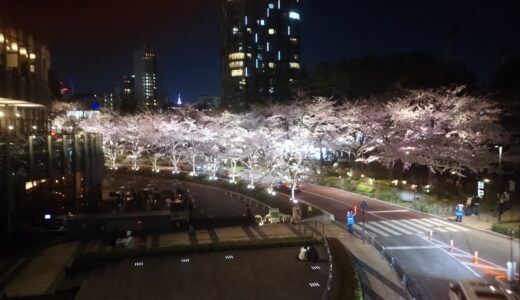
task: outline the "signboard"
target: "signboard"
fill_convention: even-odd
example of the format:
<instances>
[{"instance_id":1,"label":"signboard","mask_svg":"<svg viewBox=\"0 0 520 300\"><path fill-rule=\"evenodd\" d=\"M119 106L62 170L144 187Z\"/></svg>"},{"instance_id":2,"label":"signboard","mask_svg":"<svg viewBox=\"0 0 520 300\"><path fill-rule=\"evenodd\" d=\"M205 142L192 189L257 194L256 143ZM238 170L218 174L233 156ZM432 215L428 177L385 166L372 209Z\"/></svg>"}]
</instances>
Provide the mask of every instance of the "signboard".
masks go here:
<instances>
[{"instance_id":1,"label":"signboard","mask_svg":"<svg viewBox=\"0 0 520 300\"><path fill-rule=\"evenodd\" d=\"M483 198L484 196L484 182L482 181L478 181L477 190L477 195L479 198Z\"/></svg>"},{"instance_id":2,"label":"signboard","mask_svg":"<svg viewBox=\"0 0 520 300\"><path fill-rule=\"evenodd\" d=\"M366 209L367 207L367 203L363 200L360 205L361 208Z\"/></svg>"}]
</instances>

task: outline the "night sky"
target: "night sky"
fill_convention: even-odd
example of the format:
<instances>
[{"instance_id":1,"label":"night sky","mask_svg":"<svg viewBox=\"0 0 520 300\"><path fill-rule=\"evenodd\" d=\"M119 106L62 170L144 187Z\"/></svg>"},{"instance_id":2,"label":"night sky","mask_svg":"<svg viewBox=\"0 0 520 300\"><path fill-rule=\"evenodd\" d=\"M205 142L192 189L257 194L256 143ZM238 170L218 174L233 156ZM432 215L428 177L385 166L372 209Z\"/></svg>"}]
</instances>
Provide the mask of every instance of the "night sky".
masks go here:
<instances>
[{"instance_id":1,"label":"night sky","mask_svg":"<svg viewBox=\"0 0 520 300\"><path fill-rule=\"evenodd\" d=\"M185 100L195 99L199 94L220 95L220 8L218 0L200 0L118 1L0 0L1 10L12 18L29 25L37 25L37 31L44 33L50 44L54 68L61 80L74 80L76 92L101 92L119 84L122 74L132 74L133 51L143 42L153 42L159 50L161 86L174 98L180 92ZM309 69L321 62L332 62L342 58L350 59L368 54L380 55L418 50L430 53L439 59L443 59L450 35L456 37L450 56L451 60L465 63L484 81L489 79L501 53L511 56L520 54L520 26L519 9L513 5L515 1L439 1L387 1L303 0L302 23L302 65Z\"/></svg>"}]
</instances>

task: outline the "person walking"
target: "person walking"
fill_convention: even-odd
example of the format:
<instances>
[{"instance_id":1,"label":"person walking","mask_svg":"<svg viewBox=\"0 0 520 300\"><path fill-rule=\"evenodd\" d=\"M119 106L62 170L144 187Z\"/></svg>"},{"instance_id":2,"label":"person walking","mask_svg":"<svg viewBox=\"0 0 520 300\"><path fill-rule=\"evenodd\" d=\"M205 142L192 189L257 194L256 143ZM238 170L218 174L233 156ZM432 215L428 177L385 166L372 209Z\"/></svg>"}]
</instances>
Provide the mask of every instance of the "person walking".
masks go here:
<instances>
[{"instance_id":1,"label":"person walking","mask_svg":"<svg viewBox=\"0 0 520 300\"><path fill-rule=\"evenodd\" d=\"M250 225L254 222L252 222L253 218L251 210L248 204L246 204L246 208L245 206L243 216L244 217L244 221L245 225Z\"/></svg>"},{"instance_id":2,"label":"person walking","mask_svg":"<svg viewBox=\"0 0 520 300\"><path fill-rule=\"evenodd\" d=\"M356 213L350 210L348 210L347 213L347 221L348 231L349 233L353 233L353 227L355 220L354 220Z\"/></svg>"},{"instance_id":3,"label":"person walking","mask_svg":"<svg viewBox=\"0 0 520 300\"><path fill-rule=\"evenodd\" d=\"M457 204L455 210L456 218L456 222L462 222L462 218L464 214L464 205L462 204Z\"/></svg>"}]
</instances>

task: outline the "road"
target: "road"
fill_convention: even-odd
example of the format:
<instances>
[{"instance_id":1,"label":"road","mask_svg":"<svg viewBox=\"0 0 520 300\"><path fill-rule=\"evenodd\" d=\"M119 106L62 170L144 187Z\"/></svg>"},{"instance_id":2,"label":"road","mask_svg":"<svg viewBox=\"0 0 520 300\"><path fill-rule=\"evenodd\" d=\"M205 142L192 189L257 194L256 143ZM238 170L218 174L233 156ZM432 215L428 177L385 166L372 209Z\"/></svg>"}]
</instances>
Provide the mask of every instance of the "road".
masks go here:
<instances>
[{"instance_id":1,"label":"road","mask_svg":"<svg viewBox=\"0 0 520 300\"><path fill-rule=\"evenodd\" d=\"M333 214L337 221L345 225L347 209L357 206L356 230L360 231L362 224L362 212L359 206L364 199L367 205L365 212L365 228L367 236L373 237L376 243L385 246L387 253L397 261L412 282L414 296L424 299L447 299L449 282L459 280L471 280L505 274L505 265L511 254L511 242L508 238L490 233L462 226L452 221L409 210L400 206L336 189L310 184L306 184L296 198L311 204ZM513 246L514 256L518 262L519 247L516 242ZM478 262L474 262L474 252L478 250ZM430 230L433 234L430 240ZM450 247L451 240L454 246Z\"/></svg>"}]
</instances>

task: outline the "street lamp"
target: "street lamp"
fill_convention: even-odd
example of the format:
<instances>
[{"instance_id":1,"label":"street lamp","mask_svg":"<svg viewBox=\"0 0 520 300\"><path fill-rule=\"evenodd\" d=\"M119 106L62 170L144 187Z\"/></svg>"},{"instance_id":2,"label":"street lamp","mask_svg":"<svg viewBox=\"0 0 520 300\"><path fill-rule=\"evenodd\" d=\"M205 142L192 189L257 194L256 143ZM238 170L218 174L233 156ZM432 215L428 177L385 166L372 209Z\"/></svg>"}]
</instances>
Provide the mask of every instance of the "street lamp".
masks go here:
<instances>
[{"instance_id":1,"label":"street lamp","mask_svg":"<svg viewBox=\"0 0 520 300\"><path fill-rule=\"evenodd\" d=\"M502 155L502 146L498 145L495 145L495 148L498 148L499 152L499 172L498 170L499 178L499 193L502 192L502 171L501 167Z\"/></svg>"}]
</instances>

